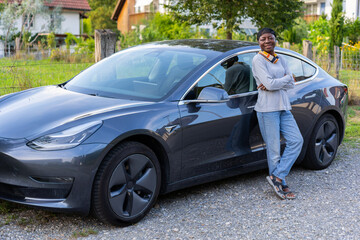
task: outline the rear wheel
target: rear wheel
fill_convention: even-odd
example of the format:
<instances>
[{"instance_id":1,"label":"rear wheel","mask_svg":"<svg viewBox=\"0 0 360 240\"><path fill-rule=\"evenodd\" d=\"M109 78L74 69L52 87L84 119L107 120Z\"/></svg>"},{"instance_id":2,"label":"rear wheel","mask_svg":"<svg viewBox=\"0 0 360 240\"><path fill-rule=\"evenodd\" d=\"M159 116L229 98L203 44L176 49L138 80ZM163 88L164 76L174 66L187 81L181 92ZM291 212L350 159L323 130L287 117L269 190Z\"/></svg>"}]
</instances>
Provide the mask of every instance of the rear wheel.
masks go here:
<instances>
[{"instance_id":1,"label":"rear wheel","mask_svg":"<svg viewBox=\"0 0 360 240\"><path fill-rule=\"evenodd\" d=\"M340 136L339 135L339 129L338 124L335 118L331 114L326 114L319 119L314 128L310 139L306 157L303 162L304 166L311 169L318 170L326 168L331 164L335 157L338 149Z\"/></svg>"},{"instance_id":2,"label":"rear wheel","mask_svg":"<svg viewBox=\"0 0 360 240\"><path fill-rule=\"evenodd\" d=\"M96 176L93 188L93 211L96 217L104 222L116 225L124 225L137 222L142 219L155 203L160 189L161 175L159 163L156 156L152 150L143 144L135 142L126 142L121 144L111 151L104 160L99 169Z\"/></svg>"}]
</instances>

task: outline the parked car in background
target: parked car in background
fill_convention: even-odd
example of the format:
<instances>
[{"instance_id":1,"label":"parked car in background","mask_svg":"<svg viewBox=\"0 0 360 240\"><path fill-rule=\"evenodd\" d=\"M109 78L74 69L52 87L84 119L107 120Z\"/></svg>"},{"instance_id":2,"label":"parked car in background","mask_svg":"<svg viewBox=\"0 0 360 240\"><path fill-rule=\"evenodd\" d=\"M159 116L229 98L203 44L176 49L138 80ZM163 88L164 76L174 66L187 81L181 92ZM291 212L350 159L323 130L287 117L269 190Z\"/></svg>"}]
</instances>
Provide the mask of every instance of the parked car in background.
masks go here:
<instances>
[{"instance_id":1,"label":"parked car in background","mask_svg":"<svg viewBox=\"0 0 360 240\"><path fill-rule=\"evenodd\" d=\"M133 223L141 220L151 208L159 195L187 187L220 179L267 167L265 145L260 133L254 108L258 93L251 69L252 59L260 50L256 43L224 40L173 40L142 45L123 50L97 63L65 83L55 86L45 86L11 94L0 97L0 198L14 202L51 209L76 212L87 214L92 210L98 218L105 222L117 225ZM288 91L293 108L292 112L302 133L305 142L297 163L312 169L324 169L331 164L344 135L348 97L347 86L332 77L310 60L290 50L275 48L278 55L286 59L296 79L295 88ZM233 87L232 81L245 81L240 88ZM235 64L240 74L227 74ZM240 76L234 80L228 76Z\"/></svg>"}]
</instances>

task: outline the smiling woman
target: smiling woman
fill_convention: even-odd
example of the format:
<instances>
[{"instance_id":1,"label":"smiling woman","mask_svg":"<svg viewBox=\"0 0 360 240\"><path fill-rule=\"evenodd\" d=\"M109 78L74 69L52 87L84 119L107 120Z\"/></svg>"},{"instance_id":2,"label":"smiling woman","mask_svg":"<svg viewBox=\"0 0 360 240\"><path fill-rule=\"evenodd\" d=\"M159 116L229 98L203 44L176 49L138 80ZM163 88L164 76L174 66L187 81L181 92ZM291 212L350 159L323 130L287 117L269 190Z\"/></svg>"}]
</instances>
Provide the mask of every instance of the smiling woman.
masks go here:
<instances>
[{"instance_id":1,"label":"smiling woman","mask_svg":"<svg viewBox=\"0 0 360 240\"><path fill-rule=\"evenodd\" d=\"M269 169L269 175L267 179L269 183L274 189L276 194L282 199L294 199L295 195L286 184L285 178L289 173L292 166L295 162L301 151L303 140L300 131L294 118L291 112L291 106L287 91L294 88L294 84L295 80L286 63L285 58L280 58L275 52L276 34L271 28L264 28L258 32L257 37L261 51L253 58L253 75L258 86L259 92L258 99L255 108L257 115L262 136L267 146L266 150ZM286 146L282 156L281 155L280 132L286 140Z\"/></svg>"}]
</instances>

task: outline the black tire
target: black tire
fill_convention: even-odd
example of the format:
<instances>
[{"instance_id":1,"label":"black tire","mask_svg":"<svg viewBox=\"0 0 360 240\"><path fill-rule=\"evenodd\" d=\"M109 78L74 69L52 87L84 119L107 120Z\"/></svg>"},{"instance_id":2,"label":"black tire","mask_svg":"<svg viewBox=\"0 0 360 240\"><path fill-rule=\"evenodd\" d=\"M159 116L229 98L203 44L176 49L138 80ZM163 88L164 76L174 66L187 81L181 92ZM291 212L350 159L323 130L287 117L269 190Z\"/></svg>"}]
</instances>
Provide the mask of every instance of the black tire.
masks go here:
<instances>
[{"instance_id":1,"label":"black tire","mask_svg":"<svg viewBox=\"0 0 360 240\"><path fill-rule=\"evenodd\" d=\"M307 151L306 156L303 162L303 166L310 169L317 170L325 169L331 164L335 157L338 149L340 136L338 124L336 120L333 116L329 114L324 114L318 121L315 126L311 135Z\"/></svg>"},{"instance_id":2,"label":"black tire","mask_svg":"<svg viewBox=\"0 0 360 240\"><path fill-rule=\"evenodd\" d=\"M113 149L105 158L99 168L94 181L92 197L92 210L95 216L104 222L120 226L138 222L146 215L155 203L160 190L161 180L161 172L159 163L157 157L151 149L141 143L135 142L124 142Z\"/></svg>"}]
</instances>

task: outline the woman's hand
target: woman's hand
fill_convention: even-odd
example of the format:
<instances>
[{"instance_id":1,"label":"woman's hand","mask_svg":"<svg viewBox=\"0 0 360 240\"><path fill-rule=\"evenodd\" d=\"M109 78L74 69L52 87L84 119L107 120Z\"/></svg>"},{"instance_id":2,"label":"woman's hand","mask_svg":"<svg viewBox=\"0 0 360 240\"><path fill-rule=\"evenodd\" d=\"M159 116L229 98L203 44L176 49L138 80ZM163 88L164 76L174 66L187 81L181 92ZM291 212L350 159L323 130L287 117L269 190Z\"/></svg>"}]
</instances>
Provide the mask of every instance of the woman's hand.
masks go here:
<instances>
[{"instance_id":1,"label":"woman's hand","mask_svg":"<svg viewBox=\"0 0 360 240\"><path fill-rule=\"evenodd\" d=\"M265 91L267 91L266 87L261 83L257 88L258 89Z\"/></svg>"}]
</instances>

